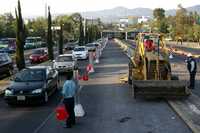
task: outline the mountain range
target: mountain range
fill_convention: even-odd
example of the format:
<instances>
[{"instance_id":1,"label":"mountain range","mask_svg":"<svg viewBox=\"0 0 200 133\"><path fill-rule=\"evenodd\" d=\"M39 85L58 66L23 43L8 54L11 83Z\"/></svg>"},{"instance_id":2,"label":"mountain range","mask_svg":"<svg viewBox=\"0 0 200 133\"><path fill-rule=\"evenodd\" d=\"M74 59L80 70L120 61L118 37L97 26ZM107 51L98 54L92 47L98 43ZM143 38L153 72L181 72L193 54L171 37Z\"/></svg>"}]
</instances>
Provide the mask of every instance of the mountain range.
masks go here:
<instances>
[{"instance_id":1,"label":"mountain range","mask_svg":"<svg viewBox=\"0 0 200 133\"><path fill-rule=\"evenodd\" d=\"M136 17L144 16L148 16L153 17L153 10L148 8L138 8L130 9L123 7L115 7L117 8L103 10L99 11L82 12L81 14L83 17L92 19L99 18L104 22L106 23L113 22L118 22L120 18L126 17L129 16L138 16ZM186 8L187 11L195 11L199 13L200 15L200 5L196 5L191 7ZM176 9L169 9L171 10L166 10L166 14L167 16L170 15L174 16L176 13Z\"/></svg>"}]
</instances>

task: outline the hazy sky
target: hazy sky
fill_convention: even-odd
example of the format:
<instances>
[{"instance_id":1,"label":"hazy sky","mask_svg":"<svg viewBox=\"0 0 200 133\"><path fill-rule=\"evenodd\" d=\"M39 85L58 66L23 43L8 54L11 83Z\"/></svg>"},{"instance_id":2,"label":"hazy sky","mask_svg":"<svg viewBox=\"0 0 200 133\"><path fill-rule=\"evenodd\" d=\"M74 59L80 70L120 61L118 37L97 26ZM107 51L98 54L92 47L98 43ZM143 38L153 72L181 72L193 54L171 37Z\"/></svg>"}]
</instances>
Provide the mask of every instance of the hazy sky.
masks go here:
<instances>
[{"instance_id":1,"label":"hazy sky","mask_svg":"<svg viewBox=\"0 0 200 133\"><path fill-rule=\"evenodd\" d=\"M45 13L45 3L46 3L51 6L51 8L52 14L57 13L77 12L94 11L98 10L114 8L114 7L121 6L126 7L131 9L133 8L142 7L154 9L154 8L161 7L165 9L169 9L176 8L179 3L180 3L184 6L182 7L187 7L199 4L200 6L200 0L21 0L22 10L23 15L26 16L44 15ZM0 14L7 12L11 12L13 13L17 3L17 0L0 0Z\"/></svg>"}]
</instances>

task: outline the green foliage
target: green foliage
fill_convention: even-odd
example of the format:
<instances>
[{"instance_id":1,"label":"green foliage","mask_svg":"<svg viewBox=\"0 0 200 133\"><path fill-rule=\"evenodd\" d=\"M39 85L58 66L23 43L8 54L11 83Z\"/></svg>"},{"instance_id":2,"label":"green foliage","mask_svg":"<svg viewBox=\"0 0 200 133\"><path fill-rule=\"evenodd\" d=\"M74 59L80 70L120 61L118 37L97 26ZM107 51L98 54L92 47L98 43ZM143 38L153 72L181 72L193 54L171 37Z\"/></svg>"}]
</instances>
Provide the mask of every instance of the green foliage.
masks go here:
<instances>
[{"instance_id":1,"label":"green foliage","mask_svg":"<svg viewBox=\"0 0 200 133\"><path fill-rule=\"evenodd\" d=\"M100 27L99 29L98 25L88 25L87 28L86 32L87 36L87 42L90 43L100 38L101 36Z\"/></svg>"},{"instance_id":2,"label":"green foliage","mask_svg":"<svg viewBox=\"0 0 200 133\"><path fill-rule=\"evenodd\" d=\"M28 35L31 36L40 36L42 38L46 38L46 34L47 24L46 19L44 17L40 17L38 18L37 18L33 20L29 20L27 25L28 31Z\"/></svg>"},{"instance_id":3,"label":"green foliage","mask_svg":"<svg viewBox=\"0 0 200 133\"><path fill-rule=\"evenodd\" d=\"M153 23L152 21L151 28L152 26L156 28L153 29L153 32L155 29L156 32L163 33L168 33L168 26L165 16L165 10L161 8L156 8L153 12L153 13L155 20Z\"/></svg>"},{"instance_id":4,"label":"green foliage","mask_svg":"<svg viewBox=\"0 0 200 133\"><path fill-rule=\"evenodd\" d=\"M77 32L78 33L77 31L76 33L77 25L73 20L72 17L67 15L62 15L64 16L58 16L55 21L56 21L57 24L60 24L62 21L63 25L63 38L64 42L67 42L69 40L77 40L78 38Z\"/></svg>"},{"instance_id":5,"label":"green foliage","mask_svg":"<svg viewBox=\"0 0 200 133\"><path fill-rule=\"evenodd\" d=\"M79 37L79 44L82 45L84 44L84 32L83 25L83 21L82 17L80 17L79 28L79 34L80 32Z\"/></svg>"},{"instance_id":6,"label":"green foliage","mask_svg":"<svg viewBox=\"0 0 200 133\"><path fill-rule=\"evenodd\" d=\"M16 32L16 64L18 69L20 70L24 68L25 68L24 52L25 38L26 37L25 32L25 25L24 25L22 16L21 12L21 8L20 1L18 0L18 7L16 11L15 9L16 19L16 27L17 25Z\"/></svg>"},{"instance_id":7,"label":"green foliage","mask_svg":"<svg viewBox=\"0 0 200 133\"><path fill-rule=\"evenodd\" d=\"M2 15L0 15L0 37L10 37L14 38L16 35L16 20L12 15L11 13L6 13Z\"/></svg>"},{"instance_id":8,"label":"green foliage","mask_svg":"<svg viewBox=\"0 0 200 133\"><path fill-rule=\"evenodd\" d=\"M51 31L52 23L50 9L50 7L48 7L48 28L47 39L48 53L49 59L52 60L54 59L53 47L52 38L52 29Z\"/></svg>"},{"instance_id":9,"label":"green foliage","mask_svg":"<svg viewBox=\"0 0 200 133\"><path fill-rule=\"evenodd\" d=\"M154 8L153 14L154 18L158 19L156 20L161 20L165 18L165 10L162 8L156 8L155 10Z\"/></svg>"}]
</instances>

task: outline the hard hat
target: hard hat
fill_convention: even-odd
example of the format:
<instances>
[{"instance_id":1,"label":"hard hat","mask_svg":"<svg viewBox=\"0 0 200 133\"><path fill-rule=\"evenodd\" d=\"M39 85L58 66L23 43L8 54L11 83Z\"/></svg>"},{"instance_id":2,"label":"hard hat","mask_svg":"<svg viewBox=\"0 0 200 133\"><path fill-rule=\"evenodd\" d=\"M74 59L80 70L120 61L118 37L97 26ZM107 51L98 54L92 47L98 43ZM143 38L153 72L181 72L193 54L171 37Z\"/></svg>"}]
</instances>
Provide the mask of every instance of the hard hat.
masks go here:
<instances>
[{"instance_id":1,"label":"hard hat","mask_svg":"<svg viewBox=\"0 0 200 133\"><path fill-rule=\"evenodd\" d=\"M192 57L192 55L193 54L189 53L188 52L187 57Z\"/></svg>"}]
</instances>

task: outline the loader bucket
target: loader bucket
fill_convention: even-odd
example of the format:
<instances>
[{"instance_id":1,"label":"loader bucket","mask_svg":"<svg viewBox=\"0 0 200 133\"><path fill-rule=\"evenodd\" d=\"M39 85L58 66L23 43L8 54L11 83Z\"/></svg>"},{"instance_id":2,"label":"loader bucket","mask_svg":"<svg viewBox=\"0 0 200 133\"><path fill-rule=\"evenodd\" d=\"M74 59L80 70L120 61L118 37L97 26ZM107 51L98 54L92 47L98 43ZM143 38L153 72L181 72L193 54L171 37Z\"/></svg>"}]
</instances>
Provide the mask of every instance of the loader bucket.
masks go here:
<instances>
[{"instance_id":1,"label":"loader bucket","mask_svg":"<svg viewBox=\"0 0 200 133\"><path fill-rule=\"evenodd\" d=\"M188 87L187 88L187 83L186 81L172 80L137 80L133 80L132 86L133 88L134 98L140 97L149 99L153 98L169 98L171 99L184 98L188 97L191 93Z\"/></svg>"}]
</instances>

